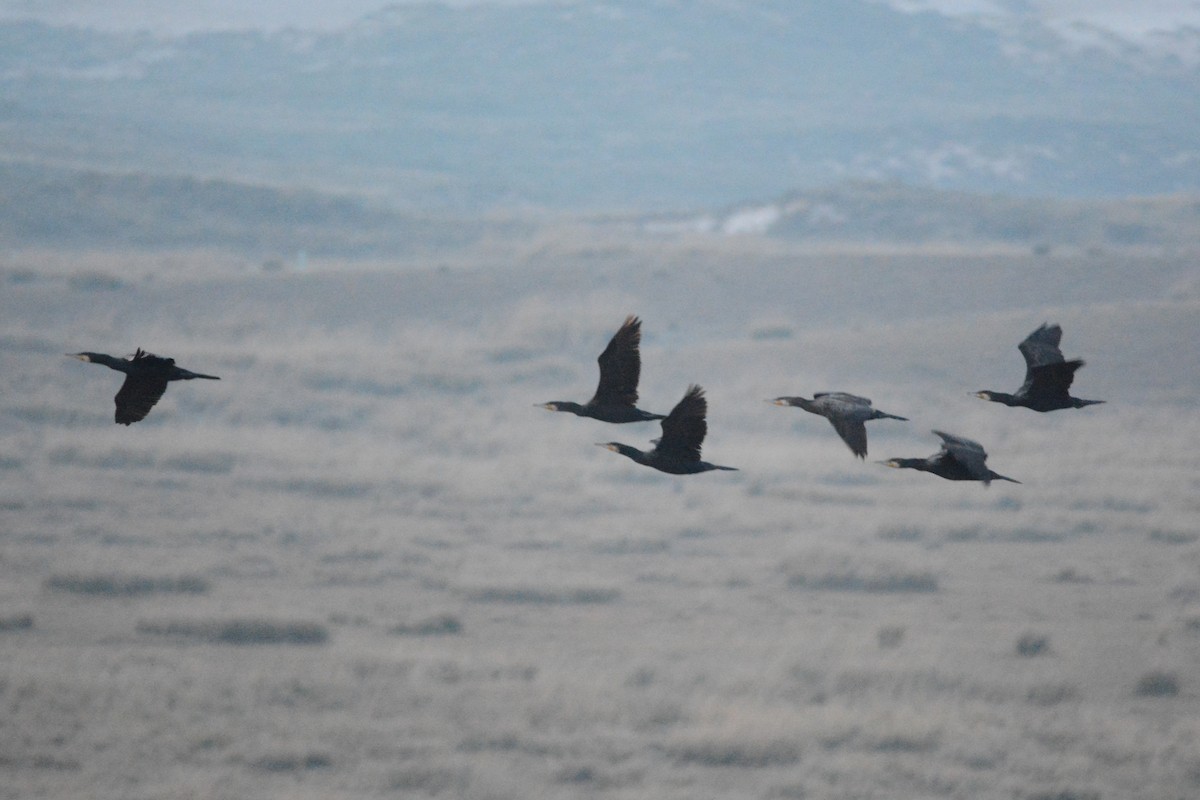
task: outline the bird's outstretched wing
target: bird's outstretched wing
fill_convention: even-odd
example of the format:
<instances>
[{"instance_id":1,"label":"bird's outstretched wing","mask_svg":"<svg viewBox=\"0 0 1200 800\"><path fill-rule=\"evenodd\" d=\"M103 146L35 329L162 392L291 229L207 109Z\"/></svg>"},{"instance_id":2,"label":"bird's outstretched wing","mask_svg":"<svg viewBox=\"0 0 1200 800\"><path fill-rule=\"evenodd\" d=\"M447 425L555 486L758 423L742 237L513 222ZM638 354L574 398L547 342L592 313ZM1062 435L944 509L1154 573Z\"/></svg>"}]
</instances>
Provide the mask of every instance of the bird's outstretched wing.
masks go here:
<instances>
[{"instance_id":1,"label":"bird's outstretched wing","mask_svg":"<svg viewBox=\"0 0 1200 800\"><path fill-rule=\"evenodd\" d=\"M988 480L991 474L990 470L986 466L987 453L979 443L973 440L940 431L934 429L933 433L943 440L942 451L959 463L973 477L978 480Z\"/></svg>"},{"instance_id":2,"label":"bird's outstretched wing","mask_svg":"<svg viewBox=\"0 0 1200 800\"><path fill-rule=\"evenodd\" d=\"M635 405L638 398L638 386L640 375L640 318L630 314L598 358L600 377L594 397L589 401L590 405L610 406L615 405Z\"/></svg>"},{"instance_id":3,"label":"bird's outstretched wing","mask_svg":"<svg viewBox=\"0 0 1200 800\"><path fill-rule=\"evenodd\" d=\"M1027 337L1018 346L1029 370L1045 365L1064 362L1064 358L1059 346L1062 338L1062 329L1058 324L1050 325L1044 323Z\"/></svg>"},{"instance_id":4,"label":"bird's outstretched wing","mask_svg":"<svg viewBox=\"0 0 1200 800\"><path fill-rule=\"evenodd\" d=\"M699 460L701 455L701 447L707 431L706 415L707 405L702 388L697 385L691 385L683 397L661 423L663 434L658 441L656 449L663 454L682 459Z\"/></svg>"},{"instance_id":5,"label":"bird's outstretched wing","mask_svg":"<svg viewBox=\"0 0 1200 800\"><path fill-rule=\"evenodd\" d=\"M129 374L115 397L116 410L115 415L115 423L127 425L145 418L164 393L167 387L166 376Z\"/></svg>"}]
</instances>

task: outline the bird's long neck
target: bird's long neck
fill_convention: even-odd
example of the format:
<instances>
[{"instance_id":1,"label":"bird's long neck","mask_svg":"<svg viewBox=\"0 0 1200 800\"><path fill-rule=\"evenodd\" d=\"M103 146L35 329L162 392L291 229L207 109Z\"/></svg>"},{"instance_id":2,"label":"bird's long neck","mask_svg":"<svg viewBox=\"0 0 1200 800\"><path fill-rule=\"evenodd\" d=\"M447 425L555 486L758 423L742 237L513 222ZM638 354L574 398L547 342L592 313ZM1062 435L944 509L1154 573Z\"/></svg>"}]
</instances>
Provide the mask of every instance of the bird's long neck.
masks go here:
<instances>
[{"instance_id":1,"label":"bird's long neck","mask_svg":"<svg viewBox=\"0 0 1200 800\"><path fill-rule=\"evenodd\" d=\"M894 458L889 460L889 464L897 468L909 468L924 471L930 471L930 465L926 459L918 458Z\"/></svg>"},{"instance_id":2,"label":"bird's long neck","mask_svg":"<svg viewBox=\"0 0 1200 800\"><path fill-rule=\"evenodd\" d=\"M646 463L647 456L646 453L639 449L622 443L613 443L612 445L615 449L615 451L639 463Z\"/></svg>"},{"instance_id":3,"label":"bird's long neck","mask_svg":"<svg viewBox=\"0 0 1200 800\"><path fill-rule=\"evenodd\" d=\"M979 394L983 399L1004 404L1008 406L1014 406L1019 405L1015 396L1011 394L997 391L988 391Z\"/></svg>"},{"instance_id":4,"label":"bird's long neck","mask_svg":"<svg viewBox=\"0 0 1200 800\"><path fill-rule=\"evenodd\" d=\"M783 397L777 398L774 402L779 405L784 405L802 408L807 411L812 411L813 401L799 396L795 397Z\"/></svg>"},{"instance_id":5,"label":"bird's long neck","mask_svg":"<svg viewBox=\"0 0 1200 800\"><path fill-rule=\"evenodd\" d=\"M128 373L133 362L126 359L118 358L105 354L89 353L87 359L90 363L95 363L100 364L121 372Z\"/></svg>"},{"instance_id":6,"label":"bird's long neck","mask_svg":"<svg viewBox=\"0 0 1200 800\"><path fill-rule=\"evenodd\" d=\"M578 403L570 401L555 401L545 404L545 407L551 410L562 412L568 412L583 416L585 412L584 406Z\"/></svg>"}]
</instances>

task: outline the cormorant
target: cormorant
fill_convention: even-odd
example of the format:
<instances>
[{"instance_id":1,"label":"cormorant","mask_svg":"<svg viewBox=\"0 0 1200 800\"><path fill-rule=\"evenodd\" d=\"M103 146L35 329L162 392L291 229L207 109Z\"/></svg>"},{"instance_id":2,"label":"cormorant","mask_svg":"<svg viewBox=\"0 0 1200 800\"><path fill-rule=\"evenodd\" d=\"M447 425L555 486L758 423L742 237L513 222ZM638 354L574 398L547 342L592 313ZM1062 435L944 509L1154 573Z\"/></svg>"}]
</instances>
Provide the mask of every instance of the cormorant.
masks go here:
<instances>
[{"instance_id":1,"label":"cormorant","mask_svg":"<svg viewBox=\"0 0 1200 800\"><path fill-rule=\"evenodd\" d=\"M541 407L554 411L570 412L578 415L612 423L638 422L664 419L663 415L655 414L636 408L638 393L637 389L640 375L640 354L641 322L638 317L630 314L611 339L605 349L598 358L600 376L595 395L584 405L568 401L556 401L544 403Z\"/></svg>"},{"instance_id":2,"label":"cormorant","mask_svg":"<svg viewBox=\"0 0 1200 800\"><path fill-rule=\"evenodd\" d=\"M115 423L128 425L144 419L166 390L168 382L178 380L205 379L220 380L217 376L194 373L176 366L173 358L164 358L138 349L131 358L116 358L104 354L85 352L67 355L85 362L101 364L126 374L125 381L115 397Z\"/></svg>"},{"instance_id":3,"label":"cormorant","mask_svg":"<svg viewBox=\"0 0 1200 800\"><path fill-rule=\"evenodd\" d=\"M639 463L672 474L692 474L712 470L725 470L736 471L736 468L711 464L700 459L702 443L707 431L706 416L707 405L702 388L697 385L690 385L684 396L661 422L662 436L652 442L656 446L647 452L618 442L598 443L598 445L626 456Z\"/></svg>"},{"instance_id":4,"label":"cormorant","mask_svg":"<svg viewBox=\"0 0 1200 800\"><path fill-rule=\"evenodd\" d=\"M1015 394L993 391L980 391L975 394L979 398L1012 406L1021 406L1040 412L1071 408L1077 408L1105 402L1071 397L1068 392L1074 378L1074 372L1086 363L1081 359L1066 361L1059 347L1062 335L1061 326L1043 324L1017 346L1026 361L1027 368L1024 382Z\"/></svg>"},{"instance_id":5,"label":"cormorant","mask_svg":"<svg viewBox=\"0 0 1200 800\"><path fill-rule=\"evenodd\" d=\"M907 418L872 409L872 401L866 398L843 392L821 392L814 394L811 400L801 397L779 397L769 402L782 406L794 406L827 418L842 439L857 457L865 458L867 451L867 434L864 422L875 419L891 419L907 421Z\"/></svg>"},{"instance_id":6,"label":"cormorant","mask_svg":"<svg viewBox=\"0 0 1200 800\"><path fill-rule=\"evenodd\" d=\"M982 481L986 486L993 480L1001 480L1017 483L1021 482L996 473L986 466L987 454L979 443L969 439L933 429L932 432L943 440L941 448L936 454L927 458L894 458L880 463L896 468L909 468L932 473L948 480L965 481Z\"/></svg>"}]
</instances>

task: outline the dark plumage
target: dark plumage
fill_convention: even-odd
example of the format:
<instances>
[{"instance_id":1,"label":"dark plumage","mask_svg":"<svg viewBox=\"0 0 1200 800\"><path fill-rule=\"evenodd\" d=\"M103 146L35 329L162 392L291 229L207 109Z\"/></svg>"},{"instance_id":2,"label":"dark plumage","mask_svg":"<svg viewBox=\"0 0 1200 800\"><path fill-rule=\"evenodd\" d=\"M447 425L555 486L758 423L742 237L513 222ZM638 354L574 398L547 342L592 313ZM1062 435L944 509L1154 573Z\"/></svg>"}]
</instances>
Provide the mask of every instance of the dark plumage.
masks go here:
<instances>
[{"instance_id":1,"label":"dark plumage","mask_svg":"<svg viewBox=\"0 0 1200 800\"><path fill-rule=\"evenodd\" d=\"M851 394L840 392L823 392L814 394L811 400L801 397L779 397L770 402L782 406L794 406L827 418L842 439L857 457L865 458L867 451L867 434L864 422L875 419L891 419L907 421L906 418L875 410L869 399Z\"/></svg>"},{"instance_id":2,"label":"dark plumage","mask_svg":"<svg viewBox=\"0 0 1200 800\"><path fill-rule=\"evenodd\" d=\"M935 430L931 431L943 440L941 448L936 454L927 458L894 458L880 463L896 468L909 468L932 473L948 480L965 481L982 481L986 486L993 480L1001 480L1017 483L1021 482L996 473L986 466L987 454L981 445L972 440Z\"/></svg>"},{"instance_id":3,"label":"dark plumage","mask_svg":"<svg viewBox=\"0 0 1200 800\"><path fill-rule=\"evenodd\" d=\"M975 393L979 398L1012 406L1025 407L1040 412L1069 408L1077 408L1105 402L1071 397L1069 391L1075 372L1086 363L1080 359L1066 361L1059 347L1062 335L1061 326L1043 324L1017 346L1025 360L1027 368L1024 382L1015 394L986 390Z\"/></svg>"},{"instance_id":4,"label":"dark plumage","mask_svg":"<svg viewBox=\"0 0 1200 800\"><path fill-rule=\"evenodd\" d=\"M599 370L599 382L594 396L584 405L569 401L554 401L541 404L543 408L554 411L561 411L612 423L628 423L663 419L663 415L655 414L636 408L640 370L640 356L641 320L631 314L611 339L605 349L598 358Z\"/></svg>"},{"instance_id":5,"label":"dark plumage","mask_svg":"<svg viewBox=\"0 0 1200 800\"><path fill-rule=\"evenodd\" d=\"M127 425L143 420L165 392L168 382L178 380L205 379L220 380L217 376L194 373L176 366L174 359L160 357L138 349L131 358L125 359L97 353L85 352L67 355L85 362L101 364L126 374L125 381L114 399L116 405L115 423Z\"/></svg>"},{"instance_id":6,"label":"dark plumage","mask_svg":"<svg viewBox=\"0 0 1200 800\"><path fill-rule=\"evenodd\" d=\"M684 396L661 422L662 437L654 441L655 448L645 451L617 442L597 443L603 447L626 456L639 463L672 474L692 474L712 470L724 470L737 471L732 467L715 465L701 460L701 447L707 431L706 417L707 405L702 388L691 384Z\"/></svg>"}]
</instances>

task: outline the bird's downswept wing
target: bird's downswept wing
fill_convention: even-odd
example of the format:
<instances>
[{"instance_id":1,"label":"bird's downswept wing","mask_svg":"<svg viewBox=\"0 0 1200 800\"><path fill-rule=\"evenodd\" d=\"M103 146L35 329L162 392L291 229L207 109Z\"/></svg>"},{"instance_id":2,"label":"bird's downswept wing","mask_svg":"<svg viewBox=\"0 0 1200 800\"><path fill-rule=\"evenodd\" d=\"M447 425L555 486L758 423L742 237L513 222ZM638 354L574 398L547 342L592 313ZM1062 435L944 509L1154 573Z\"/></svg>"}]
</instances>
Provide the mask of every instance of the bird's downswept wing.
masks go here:
<instances>
[{"instance_id":1,"label":"bird's downswept wing","mask_svg":"<svg viewBox=\"0 0 1200 800\"><path fill-rule=\"evenodd\" d=\"M616 405L635 405L638 399L638 386L640 375L640 355L641 321L637 316L629 315L597 359L600 373L597 389L589 404L605 406Z\"/></svg>"},{"instance_id":2,"label":"bird's downswept wing","mask_svg":"<svg viewBox=\"0 0 1200 800\"><path fill-rule=\"evenodd\" d=\"M838 434L856 456L865 458L867 451L867 436L866 427L863 420L844 416L829 418L830 422Z\"/></svg>"},{"instance_id":3,"label":"bird's downswept wing","mask_svg":"<svg viewBox=\"0 0 1200 800\"><path fill-rule=\"evenodd\" d=\"M143 420L166 391L167 381L165 376L131 374L127 376L121 388L114 398L116 407L115 416L116 423L126 425Z\"/></svg>"}]
</instances>

